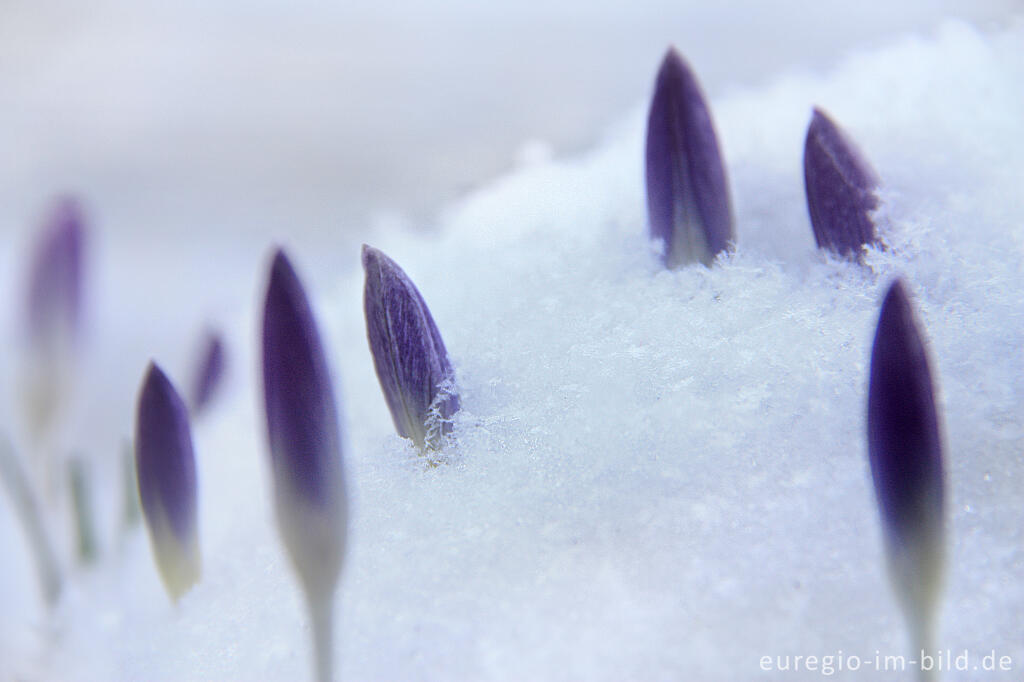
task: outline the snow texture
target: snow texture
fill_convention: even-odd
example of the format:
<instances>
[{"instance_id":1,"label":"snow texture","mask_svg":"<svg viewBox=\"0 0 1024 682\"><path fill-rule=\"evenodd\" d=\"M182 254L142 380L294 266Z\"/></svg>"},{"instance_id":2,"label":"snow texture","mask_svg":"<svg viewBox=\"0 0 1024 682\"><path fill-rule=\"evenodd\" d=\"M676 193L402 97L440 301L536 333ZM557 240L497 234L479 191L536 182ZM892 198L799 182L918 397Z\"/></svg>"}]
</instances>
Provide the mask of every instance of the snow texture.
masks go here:
<instances>
[{"instance_id":1,"label":"snow texture","mask_svg":"<svg viewBox=\"0 0 1024 682\"><path fill-rule=\"evenodd\" d=\"M350 543L337 598L336 658L341 680L667 680L814 679L822 673L765 673L758 668L762 655L915 655L885 573L882 534L868 467L865 420L870 349L881 298L895 275L905 277L931 355L947 456L949 567L936 640L941 649L1011 656L1012 673L951 672L944 680L1018 679L1024 662L1024 290L1024 22L986 34L959 22L853 56L825 75L792 75L711 100L734 202L738 248L714 264L666 271L647 237L642 163L645 101L590 154L527 166L449 207L436 234L395 230L375 236L375 244L401 263L429 302L458 374L462 402L445 462L432 468L393 430L366 345L359 252L318 254L340 262L336 287L310 291L339 395L351 505ZM256 396L256 304L223 322L236 369L220 400L195 428L204 579L174 607L167 604L142 531L120 539L108 533L99 565L70 572L67 592L52 615L40 603L23 534L0 499L0 679L291 680L311 677L310 626L299 588L274 531L267 460ZM886 248L868 250L863 267L817 251L807 216L801 166L803 138L814 104L827 108L856 140L882 179L879 231ZM897 679L901 675L863 669L836 679ZM266 263L247 266L255 302Z\"/></svg>"}]
</instances>

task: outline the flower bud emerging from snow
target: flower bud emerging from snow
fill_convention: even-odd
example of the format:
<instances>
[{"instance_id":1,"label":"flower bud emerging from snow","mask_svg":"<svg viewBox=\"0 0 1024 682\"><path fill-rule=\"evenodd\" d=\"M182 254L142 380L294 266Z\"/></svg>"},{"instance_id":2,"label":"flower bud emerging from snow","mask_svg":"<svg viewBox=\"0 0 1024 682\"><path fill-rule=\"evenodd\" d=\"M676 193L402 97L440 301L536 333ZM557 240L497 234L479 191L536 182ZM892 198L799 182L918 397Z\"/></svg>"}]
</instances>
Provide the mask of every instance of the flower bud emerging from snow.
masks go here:
<instances>
[{"instance_id":1,"label":"flower bud emerging from snow","mask_svg":"<svg viewBox=\"0 0 1024 682\"><path fill-rule=\"evenodd\" d=\"M330 376L313 313L301 283L283 250L274 254L265 300L262 333L263 388L279 530L308 595L326 600L333 593L344 553L347 517L338 416Z\"/></svg>"},{"instance_id":2,"label":"flower bud emerging from snow","mask_svg":"<svg viewBox=\"0 0 1024 682\"><path fill-rule=\"evenodd\" d=\"M26 317L27 354L23 366L23 404L30 435L36 444L41 442L59 416L71 389L75 365L75 348L81 335L84 226L79 208L72 199L62 199L55 206L48 218L36 249L29 276ZM44 464L47 469L48 489L53 491L53 476L59 467L48 455Z\"/></svg>"},{"instance_id":3,"label":"flower bud emerging from snow","mask_svg":"<svg viewBox=\"0 0 1024 682\"><path fill-rule=\"evenodd\" d=\"M185 405L169 380L157 365L150 363L138 398L135 439L136 468L140 501L160 574L168 592L175 601L199 580L200 573L200 556L197 533L197 499L195 462L188 415Z\"/></svg>"},{"instance_id":4,"label":"flower bud emerging from snow","mask_svg":"<svg viewBox=\"0 0 1024 682\"><path fill-rule=\"evenodd\" d=\"M875 229L870 214L878 207L877 190L878 178L853 143L835 123L819 109L815 107L806 137L804 155L804 170L807 199L812 227L818 247L828 249L843 257L860 260L863 252L863 247L876 241Z\"/></svg>"},{"instance_id":5,"label":"flower bud emerging from snow","mask_svg":"<svg viewBox=\"0 0 1024 682\"><path fill-rule=\"evenodd\" d=\"M225 358L224 345L220 335L212 331L207 331L203 343L200 356L200 361L195 376L192 394L191 405L193 414L200 414L208 406L216 391L224 374L225 366Z\"/></svg>"},{"instance_id":6,"label":"flower bud emerging from snow","mask_svg":"<svg viewBox=\"0 0 1024 682\"><path fill-rule=\"evenodd\" d=\"M79 333L81 321L84 228L80 210L76 202L69 198L63 198L55 205L49 217L36 251L31 271L28 295L28 328L32 344L50 344L56 342L71 342Z\"/></svg>"},{"instance_id":7,"label":"flower bud emerging from snow","mask_svg":"<svg viewBox=\"0 0 1024 682\"><path fill-rule=\"evenodd\" d=\"M669 268L697 262L709 265L735 238L726 177L708 107L694 74L675 48L670 48L660 67L649 112L646 147L646 178L649 221L651 236L664 242L664 261Z\"/></svg>"},{"instance_id":8,"label":"flower bud emerging from snow","mask_svg":"<svg viewBox=\"0 0 1024 682\"><path fill-rule=\"evenodd\" d=\"M868 447L873 481L882 518L891 575L918 646L930 646L929 630L942 572L944 512L944 492L942 447L930 369L924 345L902 282L897 279L890 287L882 305L872 351L868 405Z\"/></svg>"},{"instance_id":9,"label":"flower bud emerging from snow","mask_svg":"<svg viewBox=\"0 0 1024 682\"><path fill-rule=\"evenodd\" d=\"M420 448L438 449L451 428L450 418L460 409L460 403L454 381L454 372L439 332L419 291L401 268L381 251L365 245L362 249L362 261L365 273L364 304L368 340L376 371L397 431L401 436L409 438Z\"/></svg>"}]
</instances>

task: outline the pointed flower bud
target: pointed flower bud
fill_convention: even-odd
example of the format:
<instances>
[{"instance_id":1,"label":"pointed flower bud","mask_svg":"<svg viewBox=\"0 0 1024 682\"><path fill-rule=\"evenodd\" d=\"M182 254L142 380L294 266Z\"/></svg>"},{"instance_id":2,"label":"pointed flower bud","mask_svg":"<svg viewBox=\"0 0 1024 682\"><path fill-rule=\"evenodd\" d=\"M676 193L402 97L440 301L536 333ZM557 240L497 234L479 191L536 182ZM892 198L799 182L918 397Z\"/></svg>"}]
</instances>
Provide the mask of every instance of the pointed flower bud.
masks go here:
<instances>
[{"instance_id":1,"label":"pointed flower bud","mask_svg":"<svg viewBox=\"0 0 1024 682\"><path fill-rule=\"evenodd\" d=\"M938 417L927 355L911 305L902 282L896 279L890 287L882 305L872 351L867 417L869 457L875 490L882 517L891 576L918 646L928 647L929 631L942 571L944 511L943 459Z\"/></svg>"},{"instance_id":2,"label":"pointed flower bud","mask_svg":"<svg viewBox=\"0 0 1024 682\"><path fill-rule=\"evenodd\" d=\"M815 108L806 136L804 155L804 170L807 199L812 227L818 247L828 249L845 258L860 260L864 246L876 242L875 228L870 215L879 205L876 193L878 178L851 140L822 110Z\"/></svg>"},{"instance_id":3,"label":"pointed flower bud","mask_svg":"<svg viewBox=\"0 0 1024 682\"><path fill-rule=\"evenodd\" d=\"M81 321L84 229L82 216L77 203L68 197L57 203L49 216L36 251L30 275L27 318L30 339L33 344L71 343L80 332Z\"/></svg>"},{"instance_id":4,"label":"pointed flower bud","mask_svg":"<svg viewBox=\"0 0 1024 682\"><path fill-rule=\"evenodd\" d=\"M196 372L193 387L191 403L193 414L200 414L208 407L220 383L225 371L225 355L224 346L221 336L212 330L208 330L203 341L199 364Z\"/></svg>"},{"instance_id":5,"label":"pointed flower bud","mask_svg":"<svg viewBox=\"0 0 1024 682\"><path fill-rule=\"evenodd\" d=\"M646 176L649 222L652 237L664 242L664 262L670 268L696 262L709 265L735 238L726 177L709 109L693 72L675 48L670 48L660 67L649 112L646 146Z\"/></svg>"},{"instance_id":6,"label":"pointed flower bud","mask_svg":"<svg viewBox=\"0 0 1024 682\"><path fill-rule=\"evenodd\" d=\"M138 398L135 439L136 468L139 493L143 514L149 533L158 569L171 599L177 601L200 577L200 557L197 528L197 492L195 460L188 415L185 405L168 378L156 364L150 363Z\"/></svg>"},{"instance_id":7,"label":"pointed flower bud","mask_svg":"<svg viewBox=\"0 0 1024 682\"><path fill-rule=\"evenodd\" d=\"M294 269L282 249L274 254L265 300L262 334L263 348L263 385L279 532L300 579L311 612L316 679L327 682L332 676L332 627L333 597L344 556L347 528L347 503L344 484L340 431L331 380L312 309Z\"/></svg>"},{"instance_id":8,"label":"pointed flower bud","mask_svg":"<svg viewBox=\"0 0 1024 682\"><path fill-rule=\"evenodd\" d=\"M27 353L23 367L23 405L29 434L38 448L60 417L73 384L75 365L75 348L81 336L83 254L84 228L78 205L72 199L61 199L48 216L33 258L27 293L26 327ZM41 460L48 492L52 494L56 487L56 478L61 468L56 455L44 455Z\"/></svg>"},{"instance_id":9,"label":"pointed flower bud","mask_svg":"<svg viewBox=\"0 0 1024 682\"><path fill-rule=\"evenodd\" d=\"M426 304L416 287L406 274L394 261L377 249L364 245L362 249L362 261L365 273L364 304L368 340L376 371L397 431L401 436L409 438L421 449L440 449L443 438L451 429L451 418L461 407L454 381L454 372L439 332Z\"/></svg>"},{"instance_id":10,"label":"pointed flower bud","mask_svg":"<svg viewBox=\"0 0 1024 682\"><path fill-rule=\"evenodd\" d=\"M345 540L346 510L339 425L333 389L317 326L303 287L286 255L279 249L273 259L265 300L262 336L263 342L263 383L266 415L279 525L284 541L303 580L310 589L331 591L339 573Z\"/></svg>"}]
</instances>

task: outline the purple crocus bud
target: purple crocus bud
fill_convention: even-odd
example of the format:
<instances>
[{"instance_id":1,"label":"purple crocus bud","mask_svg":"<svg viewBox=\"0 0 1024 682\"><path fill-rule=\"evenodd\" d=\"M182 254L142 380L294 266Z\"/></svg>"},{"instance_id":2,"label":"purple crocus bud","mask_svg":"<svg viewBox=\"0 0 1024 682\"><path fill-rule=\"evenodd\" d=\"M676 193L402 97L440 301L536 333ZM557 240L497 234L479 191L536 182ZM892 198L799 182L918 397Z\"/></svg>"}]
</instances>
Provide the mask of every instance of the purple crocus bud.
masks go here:
<instances>
[{"instance_id":1,"label":"purple crocus bud","mask_svg":"<svg viewBox=\"0 0 1024 682\"><path fill-rule=\"evenodd\" d=\"M863 256L863 246L877 242L871 214L878 206L877 192L878 178L854 144L845 134L822 110L815 108L806 136L804 155L804 174L808 205L812 227L818 247L828 249L843 257L858 260Z\"/></svg>"},{"instance_id":2,"label":"purple crocus bud","mask_svg":"<svg viewBox=\"0 0 1024 682\"><path fill-rule=\"evenodd\" d=\"M56 204L48 218L35 254L29 282L27 321L31 343L49 347L55 343L71 343L79 335L81 324L84 227L80 208L72 198L63 198Z\"/></svg>"},{"instance_id":3,"label":"purple crocus bud","mask_svg":"<svg viewBox=\"0 0 1024 682\"><path fill-rule=\"evenodd\" d=\"M199 414L206 409L214 395L220 383L225 371L225 355L224 346L221 336L212 330L208 330L204 338L200 356L200 363L197 368L193 386L191 405L193 414Z\"/></svg>"},{"instance_id":4,"label":"purple crocus bud","mask_svg":"<svg viewBox=\"0 0 1024 682\"><path fill-rule=\"evenodd\" d=\"M362 245L362 262L365 272L364 307L369 345L377 374L397 431L401 436L409 438L421 449L440 449L444 436L451 431L451 418L461 407L454 380L454 372L443 341L426 304L416 287L406 274L394 261L377 249Z\"/></svg>"},{"instance_id":5,"label":"purple crocus bud","mask_svg":"<svg viewBox=\"0 0 1024 682\"><path fill-rule=\"evenodd\" d=\"M160 574L171 599L176 601L200 578L200 558L197 529L196 469L188 413L184 403L167 377L156 364L150 363L138 399L135 439L136 466L139 497Z\"/></svg>"},{"instance_id":6,"label":"purple crocus bud","mask_svg":"<svg viewBox=\"0 0 1024 682\"><path fill-rule=\"evenodd\" d=\"M670 268L696 262L709 265L735 238L726 177L709 109L694 74L676 49L670 47L659 70L649 113L646 146L646 177L648 210L651 236L664 242L664 262Z\"/></svg>"},{"instance_id":7,"label":"purple crocus bud","mask_svg":"<svg viewBox=\"0 0 1024 682\"><path fill-rule=\"evenodd\" d=\"M47 218L34 254L30 271L26 301L26 356L23 365L23 401L28 431L35 446L40 449L67 402L68 395L72 388L76 361L75 350L81 336L83 255L84 229L80 210L74 200L65 198L58 202ZM55 455L44 455L38 459L43 465L48 494L54 494L56 476L61 468Z\"/></svg>"},{"instance_id":8,"label":"purple crocus bud","mask_svg":"<svg viewBox=\"0 0 1024 682\"><path fill-rule=\"evenodd\" d=\"M262 333L263 388L279 531L304 589L313 622L314 648L318 680L331 678L331 641L332 603L346 544L347 510L339 426L331 380L315 320L304 289L283 250L274 254L265 299Z\"/></svg>"},{"instance_id":9,"label":"purple crocus bud","mask_svg":"<svg viewBox=\"0 0 1024 682\"><path fill-rule=\"evenodd\" d=\"M944 512L944 490L942 445L928 357L904 286L898 278L890 287L882 305L872 350L867 419L869 457L875 490L881 513L891 576L918 646L930 647L930 628L942 572Z\"/></svg>"}]
</instances>

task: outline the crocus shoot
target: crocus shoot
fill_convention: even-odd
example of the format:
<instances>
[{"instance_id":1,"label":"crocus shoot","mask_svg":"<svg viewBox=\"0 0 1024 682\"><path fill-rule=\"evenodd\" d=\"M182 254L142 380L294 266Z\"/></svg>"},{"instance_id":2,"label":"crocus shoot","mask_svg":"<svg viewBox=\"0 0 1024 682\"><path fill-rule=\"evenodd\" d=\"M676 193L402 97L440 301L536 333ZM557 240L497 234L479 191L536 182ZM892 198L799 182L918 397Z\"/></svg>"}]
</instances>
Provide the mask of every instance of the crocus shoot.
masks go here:
<instances>
[{"instance_id":1,"label":"crocus shoot","mask_svg":"<svg viewBox=\"0 0 1024 682\"><path fill-rule=\"evenodd\" d=\"M658 73L649 112L646 143L646 180L648 213L651 236L664 243L663 258L667 267L673 268L696 262L708 265L735 240L734 229L726 177L710 112L695 75L675 48L669 48Z\"/></svg>"},{"instance_id":2,"label":"crocus shoot","mask_svg":"<svg viewBox=\"0 0 1024 682\"><path fill-rule=\"evenodd\" d=\"M88 466L84 457L78 456L68 460L68 473L76 537L76 552L79 561L84 564L90 564L96 560L99 552L98 540L94 520L92 494L92 485Z\"/></svg>"},{"instance_id":3,"label":"crocus shoot","mask_svg":"<svg viewBox=\"0 0 1024 682\"><path fill-rule=\"evenodd\" d=\"M24 528L34 562L43 598L50 609L56 605L63 588L63 580L55 549L48 533L39 501L24 469L16 453L6 437L0 437L0 486L5 489L10 498L13 508Z\"/></svg>"},{"instance_id":4,"label":"crocus shoot","mask_svg":"<svg viewBox=\"0 0 1024 682\"><path fill-rule=\"evenodd\" d=\"M364 245L362 249L362 262L365 273L364 304L368 340L377 375L397 431L401 436L411 439L421 451L441 449L445 435L451 431L451 418L461 407L455 384L454 372L441 336L422 296L406 274L393 260L377 249Z\"/></svg>"},{"instance_id":5,"label":"crocus shoot","mask_svg":"<svg viewBox=\"0 0 1024 682\"><path fill-rule=\"evenodd\" d=\"M278 529L304 591L312 619L316 679L325 682L332 678L333 600L345 552L347 528L347 501L343 474L341 436L331 379L313 312L298 277L284 252L278 249L273 258L265 299L262 332L263 389Z\"/></svg>"},{"instance_id":6,"label":"crocus shoot","mask_svg":"<svg viewBox=\"0 0 1024 682\"><path fill-rule=\"evenodd\" d=\"M811 222L817 246L852 260L861 260L864 247L877 241L871 213L879 206L876 194L879 179L852 141L822 110L815 107L806 137L803 161L806 193Z\"/></svg>"},{"instance_id":7,"label":"crocus shoot","mask_svg":"<svg viewBox=\"0 0 1024 682\"><path fill-rule=\"evenodd\" d=\"M871 356L867 422L869 458L874 486L881 515L890 576L907 620L915 650L931 650L935 613L942 580L944 549L944 487L942 441L927 353L904 285L898 278L890 287L881 308Z\"/></svg>"},{"instance_id":8,"label":"crocus shoot","mask_svg":"<svg viewBox=\"0 0 1024 682\"><path fill-rule=\"evenodd\" d=\"M200 579L201 565L197 526L197 489L195 461L188 412L178 393L162 370L154 363L149 364L139 395L137 409L135 439L136 468L140 503L160 575L171 598L175 602Z\"/></svg>"}]
</instances>

